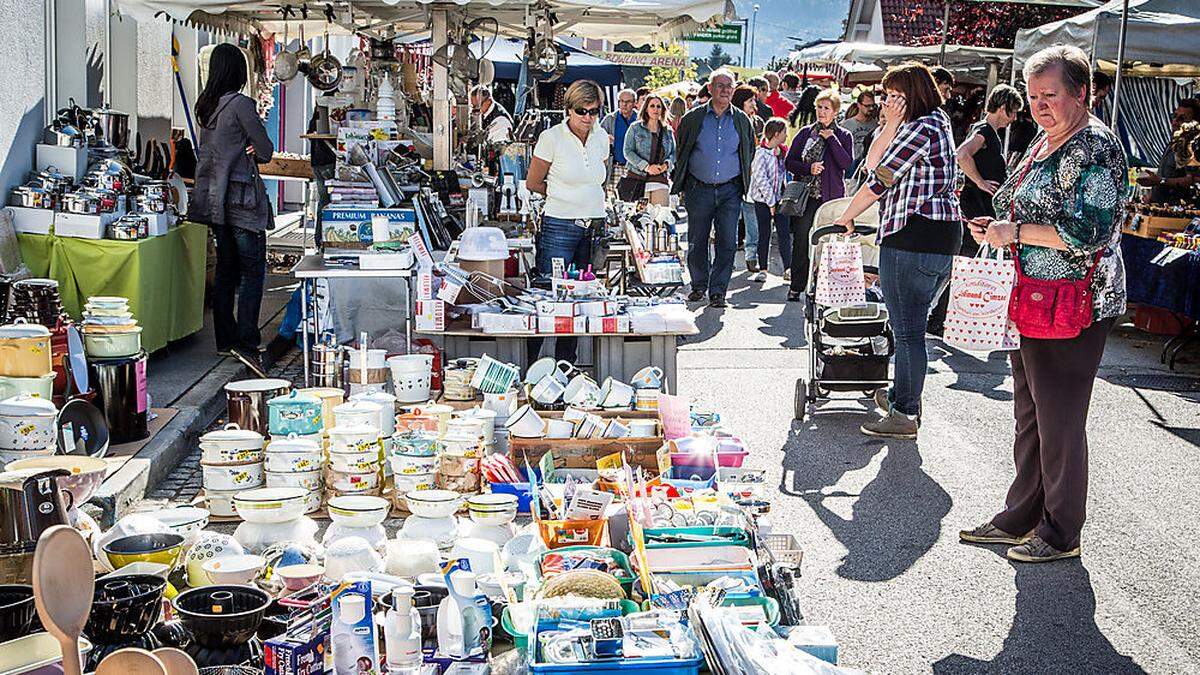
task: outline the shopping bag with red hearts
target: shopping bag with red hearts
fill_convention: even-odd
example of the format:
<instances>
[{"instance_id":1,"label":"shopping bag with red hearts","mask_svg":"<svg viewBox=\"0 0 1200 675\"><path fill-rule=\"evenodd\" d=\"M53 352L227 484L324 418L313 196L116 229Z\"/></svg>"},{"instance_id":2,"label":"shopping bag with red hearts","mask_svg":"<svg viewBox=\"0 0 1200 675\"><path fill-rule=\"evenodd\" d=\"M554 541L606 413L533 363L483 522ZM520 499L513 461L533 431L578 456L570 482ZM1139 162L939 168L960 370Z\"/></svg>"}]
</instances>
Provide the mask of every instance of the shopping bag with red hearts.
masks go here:
<instances>
[{"instance_id":1,"label":"shopping bag with red hearts","mask_svg":"<svg viewBox=\"0 0 1200 675\"><path fill-rule=\"evenodd\" d=\"M977 257L956 256L953 261L948 309L944 325L943 339L946 344L967 351L984 352L1016 350L1020 345L1020 336L1008 313L1009 302L1015 280L1015 268L1012 261L1003 259L998 251L992 257L983 248Z\"/></svg>"},{"instance_id":2,"label":"shopping bag with red hearts","mask_svg":"<svg viewBox=\"0 0 1200 675\"><path fill-rule=\"evenodd\" d=\"M859 243L836 235L822 245L817 274L814 300L816 304L826 307L837 308L866 304L862 251Z\"/></svg>"}]
</instances>

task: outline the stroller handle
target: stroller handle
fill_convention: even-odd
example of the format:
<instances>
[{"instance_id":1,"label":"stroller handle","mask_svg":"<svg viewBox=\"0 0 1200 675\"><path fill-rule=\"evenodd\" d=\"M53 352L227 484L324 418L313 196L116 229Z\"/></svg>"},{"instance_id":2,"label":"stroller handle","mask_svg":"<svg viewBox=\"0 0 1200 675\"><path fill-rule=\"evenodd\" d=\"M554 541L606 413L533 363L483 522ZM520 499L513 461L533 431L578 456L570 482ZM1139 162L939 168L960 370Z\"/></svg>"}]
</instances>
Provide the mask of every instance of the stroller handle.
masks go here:
<instances>
[{"instance_id":1,"label":"stroller handle","mask_svg":"<svg viewBox=\"0 0 1200 675\"><path fill-rule=\"evenodd\" d=\"M827 225L813 229L810 233L810 244L815 245L819 242L821 238L834 234L845 233L845 229L839 225ZM876 233L878 228L874 226L865 225L855 223L853 235L872 235Z\"/></svg>"}]
</instances>

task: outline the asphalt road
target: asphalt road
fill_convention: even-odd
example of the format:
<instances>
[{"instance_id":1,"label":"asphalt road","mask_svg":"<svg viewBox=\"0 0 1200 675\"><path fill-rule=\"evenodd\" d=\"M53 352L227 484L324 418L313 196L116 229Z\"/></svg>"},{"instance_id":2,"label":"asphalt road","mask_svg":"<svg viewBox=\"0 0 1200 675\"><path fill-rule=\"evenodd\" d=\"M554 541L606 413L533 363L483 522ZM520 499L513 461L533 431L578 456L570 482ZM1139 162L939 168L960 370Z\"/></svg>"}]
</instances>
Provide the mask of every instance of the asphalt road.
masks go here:
<instances>
[{"instance_id":1,"label":"asphalt road","mask_svg":"<svg viewBox=\"0 0 1200 675\"><path fill-rule=\"evenodd\" d=\"M793 384L807 371L800 304L785 302L781 278L751 285L739 271L731 285L729 309L701 312L701 335L687 340L680 353L680 392L721 410L728 425L747 440L752 452L747 465L765 470L777 493L771 516L775 531L795 533L805 550L802 584L809 622L829 625L840 642L842 664L876 673L1200 673L1200 551L1193 532L1199 519L1200 382L1195 364L1183 364L1177 374L1158 364L1158 342L1127 328L1110 338L1093 397L1089 422L1090 490L1082 559L1034 566L1008 562L1001 547L972 547L957 543L957 530L984 522L999 509L1012 476L1012 383L1007 362L999 355L985 360L950 350L932 340L921 433L917 442L886 442L861 435L857 427L869 417L865 400L824 402L807 421L793 420Z\"/></svg>"}]
</instances>

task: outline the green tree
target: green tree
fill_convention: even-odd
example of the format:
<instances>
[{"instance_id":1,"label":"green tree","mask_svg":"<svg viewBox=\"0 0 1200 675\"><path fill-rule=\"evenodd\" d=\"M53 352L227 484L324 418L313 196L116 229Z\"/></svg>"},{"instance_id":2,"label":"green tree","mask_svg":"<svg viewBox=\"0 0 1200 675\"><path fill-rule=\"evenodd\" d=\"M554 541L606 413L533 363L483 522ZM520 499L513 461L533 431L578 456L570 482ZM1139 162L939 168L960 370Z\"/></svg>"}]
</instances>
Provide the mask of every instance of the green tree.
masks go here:
<instances>
[{"instance_id":1,"label":"green tree","mask_svg":"<svg viewBox=\"0 0 1200 675\"><path fill-rule=\"evenodd\" d=\"M694 80L697 74L695 64L689 60L687 66L682 69L677 68L651 67L643 82L644 86L654 89L688 80ZM659 55L688 56L687 48L681 43L673 42L657 46L652 53Z\"/></svg>"},{"instance_id":2,"label":"green tree","mask_svg":"<svg viewBox=\"0 0 1200 675\"><path fill-rule=\"evenodd\" d=\"M721 44L714 44L706 61L710 71L718 69L733 62L733 57L727 53L725 51Z\"/></svg>"}]
</instances>

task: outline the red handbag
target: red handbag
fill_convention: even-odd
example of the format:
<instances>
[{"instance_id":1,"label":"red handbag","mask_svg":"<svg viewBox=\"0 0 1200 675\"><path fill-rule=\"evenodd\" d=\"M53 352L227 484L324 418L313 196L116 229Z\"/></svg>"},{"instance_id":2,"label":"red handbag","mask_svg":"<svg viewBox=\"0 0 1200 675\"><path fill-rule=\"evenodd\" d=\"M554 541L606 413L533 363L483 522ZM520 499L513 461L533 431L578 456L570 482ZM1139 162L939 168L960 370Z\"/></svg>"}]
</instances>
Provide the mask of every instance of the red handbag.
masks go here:
<instances>
[{"instance_id":1,"label":"red handbag","mask_svg":"<svg viewBox=\"0 0 1200 675\"><path fill-rule=\"evenodd\" d=\"M1022 337L1041 339L1068 339L1076 337L1093 322L1093 295L1091 284L1095 270L1102 256L1103 249L1096 253L1085 277L1081 280L1032 278L1023 273L1016 244L1011 246L1016 276L1009 303L1009 315ZM1024 168L1014 188L1013 200L1010 204L1010 221L1015 222L1015 202L1016 192L1031 166L1040 146L1030 156L1029 162Z\"/></svg>"}]
</instances>

